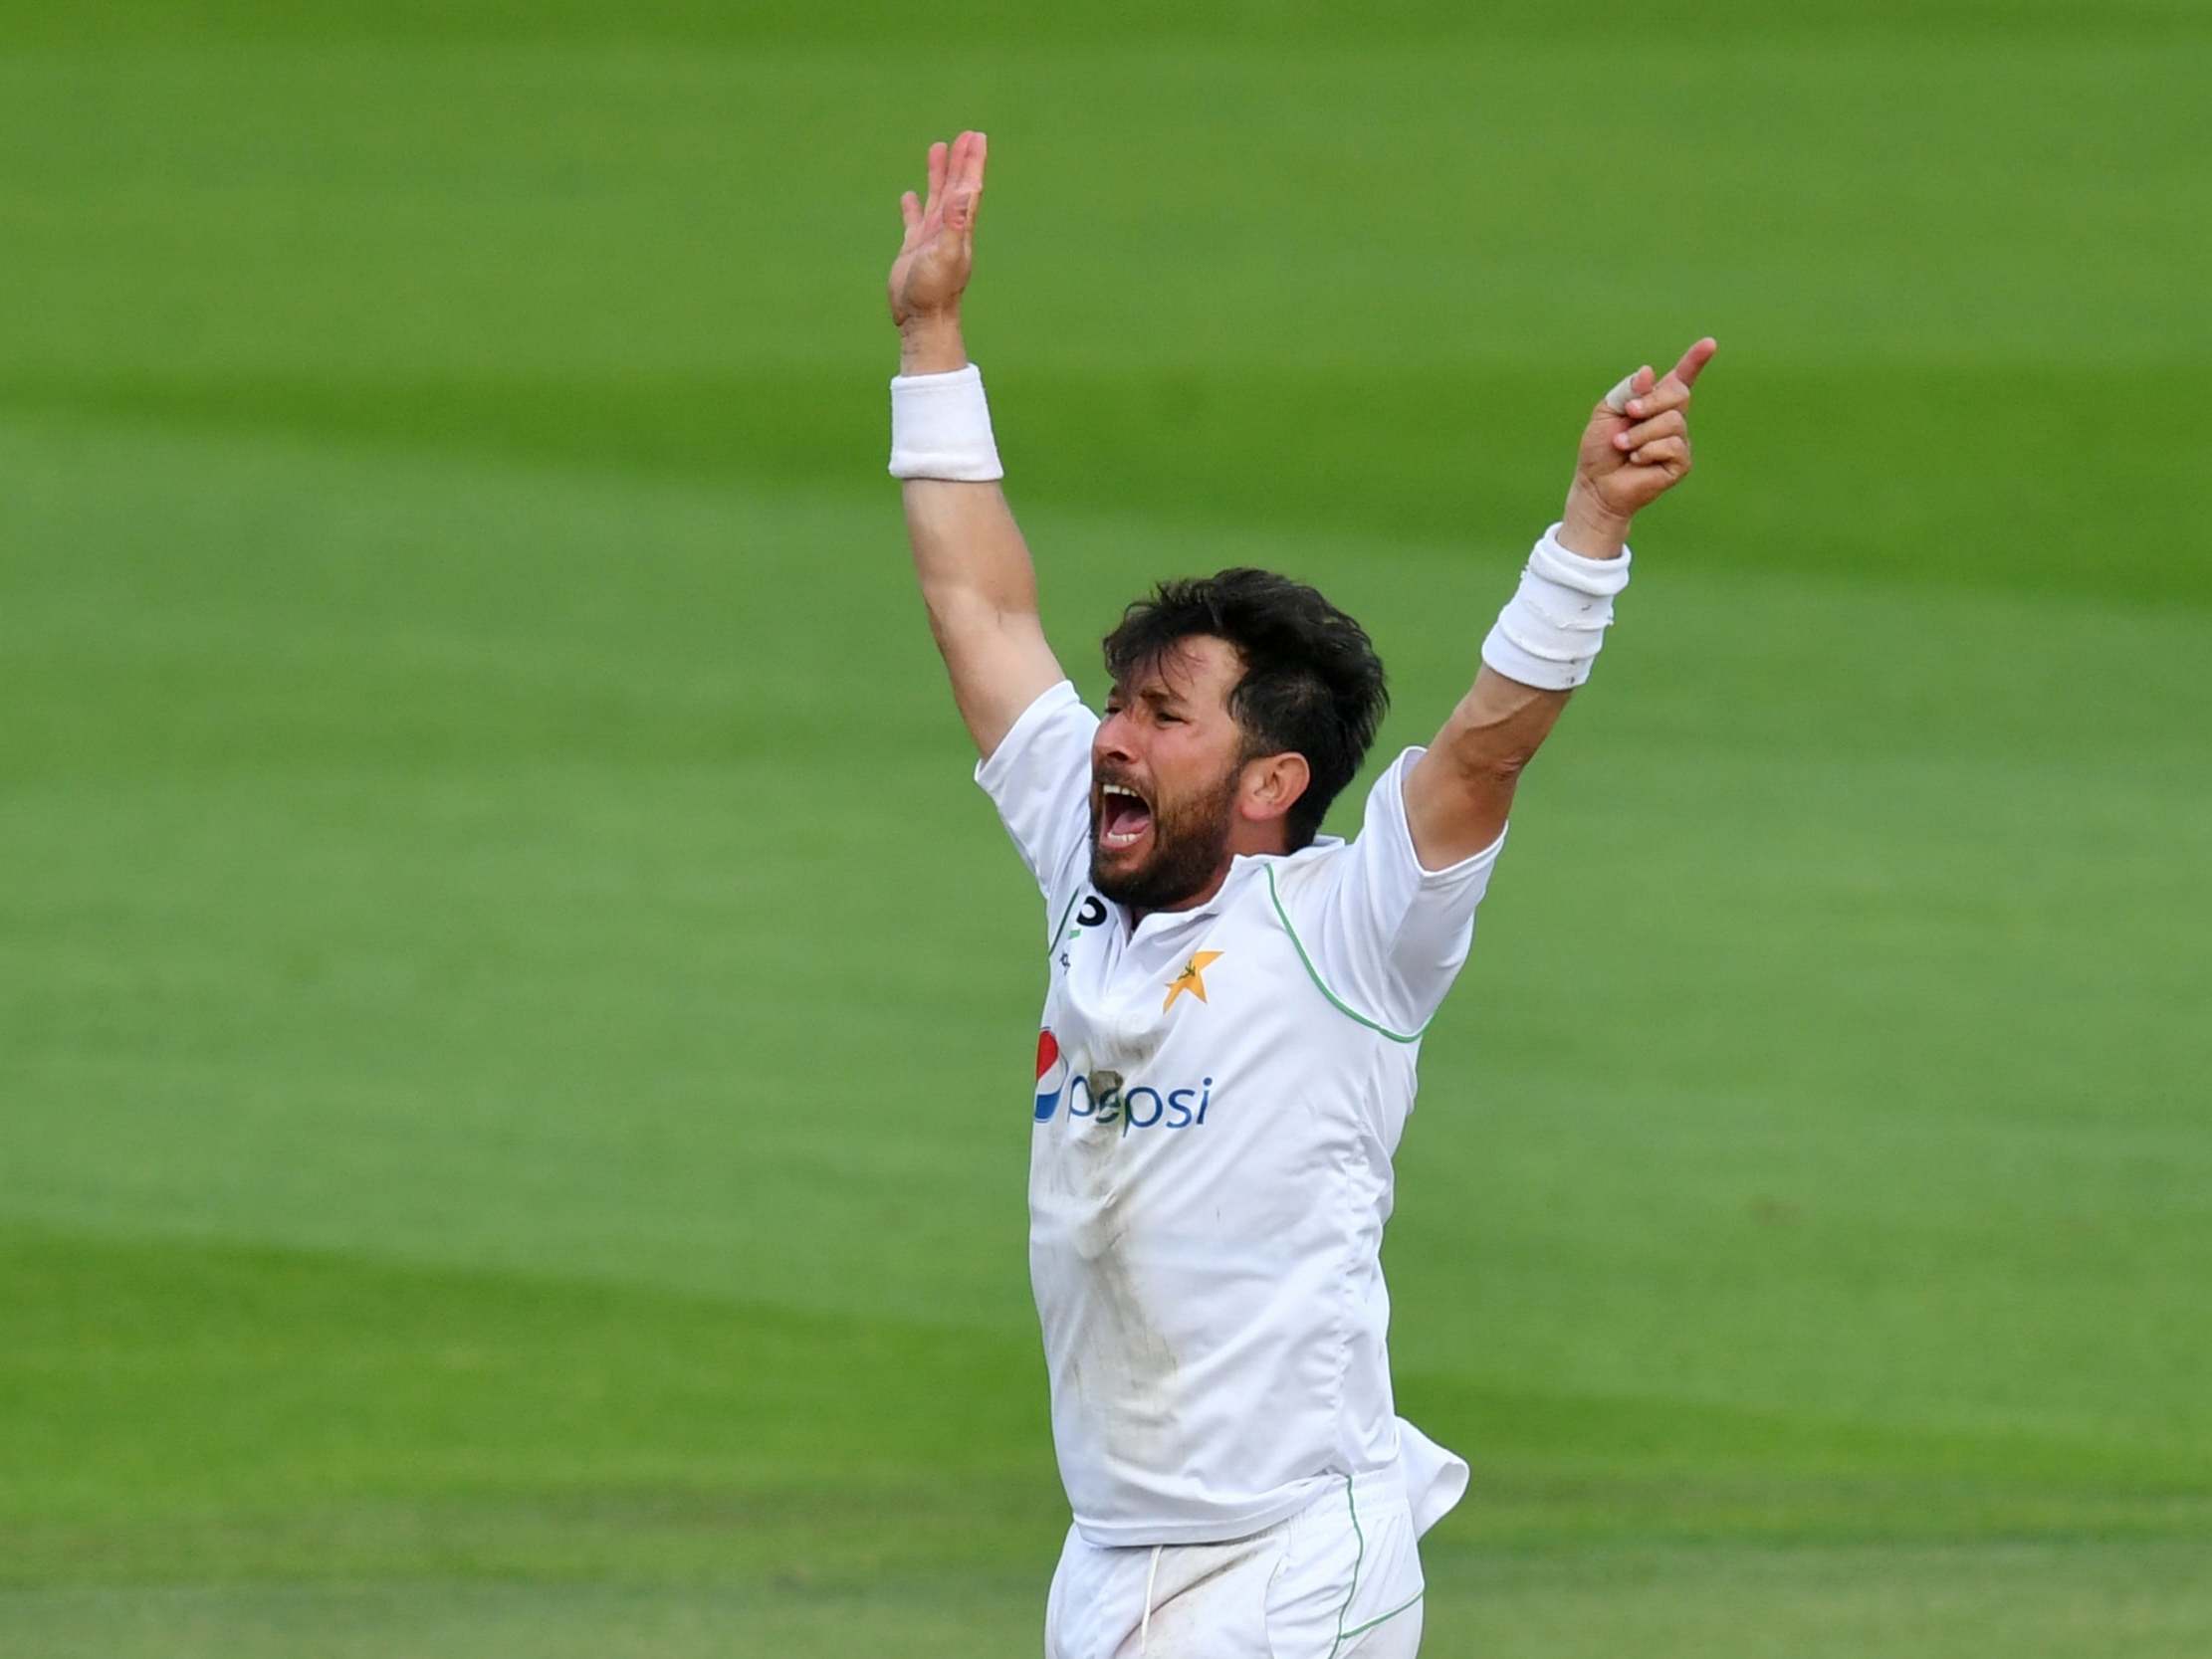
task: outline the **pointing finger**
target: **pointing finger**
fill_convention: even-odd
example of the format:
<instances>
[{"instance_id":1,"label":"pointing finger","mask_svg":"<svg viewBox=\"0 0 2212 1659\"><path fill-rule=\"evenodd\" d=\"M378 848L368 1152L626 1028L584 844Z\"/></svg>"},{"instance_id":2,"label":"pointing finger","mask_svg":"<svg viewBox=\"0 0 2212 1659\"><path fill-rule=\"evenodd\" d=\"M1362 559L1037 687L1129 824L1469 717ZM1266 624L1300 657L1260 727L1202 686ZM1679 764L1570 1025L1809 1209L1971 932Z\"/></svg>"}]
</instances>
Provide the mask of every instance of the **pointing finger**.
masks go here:
<instances>
[{"instance_id":1,"label":"pointing finger","mask_svg":"<svg viewBox=\"0 0 2212 1659\"><path fill-rule=\"evenodd\" d=\"M1676 379L1685 387L1693 385L1699 374L1717 351L1717 340L1708 336L1700 339L1686 350L1672 370L1670 377Z\"/></svg>"},{"instance_id":2,"label":"pointing finger","mask_svg":"<svg viewBox=\"0 0 2212 1659\"><path fill-rule=\"evenodd\" d=\"M905 227L909 234L918 229L922 216L922 210L915 192L909 190L900 197L900 210Z\"/></svg>"},{"instance_id":3,"label":"pointing finger","mask_svg":"<svg viewBox=\"0 0 2212 1659\"><path fill-rule=\"evenodd\" d=\"M1690 401L1690 389L1699 374L1717 350L1717 342L1708 337L1697 342L1686 351L1673 369L1647 394L1631 401L1625 413L1645 419L1667 408L1686 407Z\"/></svg>"},{"instance_id":4,"label":"pointing finger","mask_svg":"<svg viewBox=\"0 0 2212 1659\"><path fill-rule=\"evenodd\" d=\"M965 235L972 232L981 191L982 153L985 136L980 132L964 130L956 141L949 163L945 217L948 228Z\"/></svg>"}]
</instances>

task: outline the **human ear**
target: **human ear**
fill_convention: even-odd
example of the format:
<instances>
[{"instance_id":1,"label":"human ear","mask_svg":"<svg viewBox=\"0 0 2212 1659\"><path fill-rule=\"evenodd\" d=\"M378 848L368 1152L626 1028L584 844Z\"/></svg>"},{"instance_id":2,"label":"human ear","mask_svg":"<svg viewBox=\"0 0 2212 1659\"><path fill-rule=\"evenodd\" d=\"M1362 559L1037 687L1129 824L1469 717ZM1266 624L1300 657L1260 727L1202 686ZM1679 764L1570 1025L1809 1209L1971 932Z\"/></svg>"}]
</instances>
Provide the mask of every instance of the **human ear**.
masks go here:
<instances>
[{"instance_id":1,"label":"human ear","mask_svg":"<svg viewBox=\"0 0 2212 1659\"><path fill-rule=\"evenodd\" d=\"M1310 782L1310 768L1302 754L1288 751L1260 757L1247 764L1245 785L1241 804L1244 815L1253 821L1264 822L1282 817L1304 793Z\"/></svg>"}]
</instances>

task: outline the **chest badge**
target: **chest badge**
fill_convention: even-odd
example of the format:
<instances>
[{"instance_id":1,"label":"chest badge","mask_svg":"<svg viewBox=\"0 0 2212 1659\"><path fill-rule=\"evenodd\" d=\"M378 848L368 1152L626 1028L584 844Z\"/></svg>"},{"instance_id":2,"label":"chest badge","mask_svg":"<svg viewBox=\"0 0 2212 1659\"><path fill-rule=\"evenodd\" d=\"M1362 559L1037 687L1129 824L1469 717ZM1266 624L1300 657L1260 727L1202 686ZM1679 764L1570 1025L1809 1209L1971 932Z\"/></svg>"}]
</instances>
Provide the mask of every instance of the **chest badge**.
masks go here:
<instances>
[{"instance_id":1,"label":"chest badge","mask_svg":"<svg viewBox=\"0 0 2212 1659\"><path fill-rule=\"evenodd\" d=\"M1203 1003L1209 1001L1203 975L1204 971L1223 953L1218 951L1200 950L1195 952L1187 961L1179 975L1168 983L1163 1012L1171 1008L1180 996L1187 992Z\"/></svg>"}]
</instances>

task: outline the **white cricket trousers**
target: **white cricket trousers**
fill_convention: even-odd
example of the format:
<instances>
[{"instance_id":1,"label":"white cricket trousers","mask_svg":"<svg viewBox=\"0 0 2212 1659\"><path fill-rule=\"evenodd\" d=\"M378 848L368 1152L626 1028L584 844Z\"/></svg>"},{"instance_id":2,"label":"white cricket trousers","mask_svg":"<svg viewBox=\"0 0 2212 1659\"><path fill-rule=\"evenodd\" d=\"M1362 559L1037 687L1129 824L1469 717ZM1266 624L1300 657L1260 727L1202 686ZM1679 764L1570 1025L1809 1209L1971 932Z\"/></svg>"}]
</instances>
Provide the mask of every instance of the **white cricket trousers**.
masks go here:
<instances>
[{"instance_id":1,"label":"white cricket trousers","mask_svg":"<svg viewBox=\"0 0 2212 1659\"><path fill-rule=\"evenodd\" d=\"M1288 1521L1241 1540L1204 1545L1100 1548L1070 1530L1048 1594L1045 1659L1414 1659L1422 1632L1424 1584L1416 1529L1401 1472L1397 1468L1346 1480Z\"/></svg>"}]
</instances>

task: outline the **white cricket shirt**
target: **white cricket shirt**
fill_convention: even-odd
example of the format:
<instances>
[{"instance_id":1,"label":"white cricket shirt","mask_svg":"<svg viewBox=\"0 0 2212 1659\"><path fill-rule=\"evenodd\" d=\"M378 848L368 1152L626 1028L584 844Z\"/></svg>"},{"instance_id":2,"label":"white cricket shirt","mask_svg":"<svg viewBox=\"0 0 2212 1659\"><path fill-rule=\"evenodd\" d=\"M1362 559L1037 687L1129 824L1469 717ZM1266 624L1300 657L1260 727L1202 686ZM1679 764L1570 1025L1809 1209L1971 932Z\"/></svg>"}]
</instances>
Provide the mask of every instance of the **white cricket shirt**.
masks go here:
<instances>
[{"instance_id":1,"label":"white cricket shirt","mask_svg":"<svg viewBox=\"0 0 2212 1659\"><path fill-rule=\"evenodd\" d=\"M1290 1517L1343 1477L1400 1467L1424 1530L1464 1491L1466 1467L1396 1417L1386 1345L1390 1306L1378 1254L1394 1197L1392 1158L1415 1098L1419 1037L1461 965L1498 845L1439 872L1422 870L1403 809L1403 776L1421 750L1409 748L1372 787L1358 838L1325 837L1292 856L1237 856L1218 894L1198 910L1148 914L1132 933L1125 911L1089 888L1091 747L1098 721L1064 681L1036 700L977 771L1047 901L1047 987L1038 1050L1029 1188L1031 1278L1046 1349L1057 1460L1079 1533L1096 1546L1202 1543L1241 1537Z\"/></svg>"}]
</instances>

